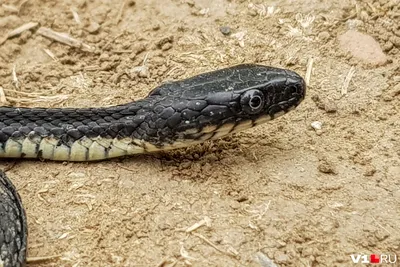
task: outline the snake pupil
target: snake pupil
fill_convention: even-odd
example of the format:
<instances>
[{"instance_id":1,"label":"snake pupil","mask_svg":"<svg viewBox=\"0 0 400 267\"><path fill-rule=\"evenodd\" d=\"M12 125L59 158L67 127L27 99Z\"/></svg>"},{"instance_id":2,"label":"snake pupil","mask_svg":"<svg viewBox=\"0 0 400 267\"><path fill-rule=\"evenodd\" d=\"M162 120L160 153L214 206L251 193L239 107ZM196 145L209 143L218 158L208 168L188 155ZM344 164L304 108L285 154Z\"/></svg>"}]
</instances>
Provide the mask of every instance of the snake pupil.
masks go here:
<instances>
[{"instance_id":1,"label":"snake pupil","mask_svg":"<svg viewBox=\"0 0 400 267\"><path fill-rule=\"evenodd\" d=\"M251 108L256 109L258 109L260 107L261 103L261 98L258 96L253 96L255 97L251 98L250 103Z\"/></svg>"},{"instance_id":2,"label":"snake pupil","mask_svg":"<svg viewBox=\"0 0 400 267\"><path fill-rule=\"evenodd\" d=\"M247 91L242 94L240 102L241 102L242 107L243 111L247 113L248 114L256 114L261 111L264 105L264 96L262 92L256 89L252 89Z\"/></svg>"}]
</instances>

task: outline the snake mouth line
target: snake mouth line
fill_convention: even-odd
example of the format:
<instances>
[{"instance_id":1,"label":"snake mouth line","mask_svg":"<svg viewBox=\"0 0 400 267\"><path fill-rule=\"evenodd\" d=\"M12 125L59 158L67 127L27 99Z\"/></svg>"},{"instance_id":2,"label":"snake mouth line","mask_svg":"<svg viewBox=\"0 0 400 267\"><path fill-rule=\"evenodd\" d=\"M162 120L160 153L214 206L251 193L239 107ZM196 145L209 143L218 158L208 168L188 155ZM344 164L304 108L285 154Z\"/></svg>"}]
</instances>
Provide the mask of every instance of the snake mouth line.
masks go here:
<instances>
[{"instance_id":1,"label":"snake mouth line","mask_svg":"<svg viewBox=\"0 0 400 267\"><path fill-rule=\"evenodd\" d=\"M280 111L272 116L270 115L263 115L253 120L247 120L236 123L228 123L217 126L214 125L205 127L200 131L196 129L191 129L186 131L184 137L177 142L163 147L163 149L169 149L166 147L170 146L169 150L170 149L181 147L185 146L185 143L189 142L193 142L200 143L209 140L215 140L232 133L237 133L245 130L265 123L276 118L280 117L289 112L295 109L295 105L289 108L290 109ZM194 130L196 131L194 134Z\"/></svg>"}]
</instances>

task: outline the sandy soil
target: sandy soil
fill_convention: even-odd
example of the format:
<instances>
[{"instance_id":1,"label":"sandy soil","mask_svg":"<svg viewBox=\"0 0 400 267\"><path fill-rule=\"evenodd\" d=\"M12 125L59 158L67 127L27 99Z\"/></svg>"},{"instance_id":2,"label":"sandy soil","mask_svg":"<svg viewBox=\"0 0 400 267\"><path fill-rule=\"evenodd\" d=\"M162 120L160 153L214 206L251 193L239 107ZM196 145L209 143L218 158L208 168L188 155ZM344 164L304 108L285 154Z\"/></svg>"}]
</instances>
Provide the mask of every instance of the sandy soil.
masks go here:
<instances>
[{"instance_id":1,"label":"sandy soil","mask_svg":"<svg viewBox=\"0 0 400 267\"><path fill-rule=\"evenodd\" d=\"M172 152L87 164L28 161L2 161L1 166L16 185L24 202L29 222L29 257L50 257L29 266L266 266L269 258L279 266L353 266L350 254L400 253L400 0L363 1L325 0L283 1L131 0L123 1L97 0L53 1L0 1L0 39L21 25L32 21L40 24L14 37L3 39L0 48L0 85L4 92L1 102L16 106L75 107L102 106L123 103L144 97L151 89L164 81L184 78L195 74L245 62L251 62L293 69L305 77L307 69L312 69L307 98L296 111L263 126L211 143ZM42 36L39 26L66 33L81 42L70 46ZM368 46L375 50L362 54L363 49L350 50L365 42L350 35L353 30L376 39ZM321 129L313 129L314 122L322 122Z\"/></svg>"}]
</instances>

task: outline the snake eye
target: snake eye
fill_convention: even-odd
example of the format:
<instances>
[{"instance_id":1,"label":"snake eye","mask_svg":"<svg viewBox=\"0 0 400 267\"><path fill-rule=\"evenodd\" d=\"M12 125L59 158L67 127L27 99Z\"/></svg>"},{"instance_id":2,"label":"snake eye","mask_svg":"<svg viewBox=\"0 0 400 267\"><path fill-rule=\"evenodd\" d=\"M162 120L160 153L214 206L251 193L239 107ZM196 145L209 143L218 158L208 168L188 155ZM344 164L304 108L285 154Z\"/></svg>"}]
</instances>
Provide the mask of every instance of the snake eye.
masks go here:
<instances>
[{"instance_id":1,"label":"snake eye","mask_svg":"<svg viewBox=\"0 0 400 267\"><path fill-rule=\"evenodd\" d=\"M246 113L251 114L255 114L261 111L264 106L264 96L262 92L258 90L249 90L242 94L241 97L240 101L242 108Z\"/></svg>"}]
</instances>

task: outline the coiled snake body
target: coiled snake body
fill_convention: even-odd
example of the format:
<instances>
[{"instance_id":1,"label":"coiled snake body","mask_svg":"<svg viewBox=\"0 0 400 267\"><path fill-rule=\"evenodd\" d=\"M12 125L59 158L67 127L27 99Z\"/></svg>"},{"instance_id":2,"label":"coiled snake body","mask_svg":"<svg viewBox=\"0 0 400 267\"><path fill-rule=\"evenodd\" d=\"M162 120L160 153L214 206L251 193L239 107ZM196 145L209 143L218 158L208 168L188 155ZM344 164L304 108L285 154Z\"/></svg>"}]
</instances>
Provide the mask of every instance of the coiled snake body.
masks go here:
<instances>
[{"instance_id":1,"label":"coiled snake body","mask_svg":"<svg viewBox=\"0 0 400 267\"><path fill-rule=\"evenodd\" d=\"M304 81L297 73L287 70L251 64L245 64L202 74L183 80L166 83L152 90L146 98L126 104L102 108L28 108L0 107L0 158L37 158L60 161L94 161L141 153L180 148L214 139L258 125L286 113L294 108L304 99L306 87ZM21 266L25 260L26 246L26 224L24 212L17 193L6 177L0 175L0 210L1 214L0 229L0 256L4 266ZM18 229L10 232L11 227Z\"/></svg>"}]
</instances>

